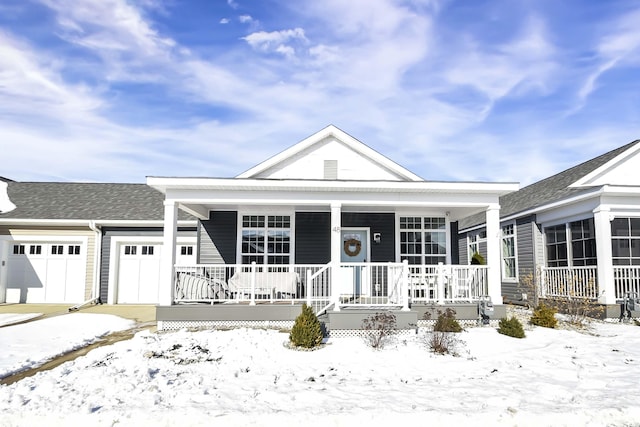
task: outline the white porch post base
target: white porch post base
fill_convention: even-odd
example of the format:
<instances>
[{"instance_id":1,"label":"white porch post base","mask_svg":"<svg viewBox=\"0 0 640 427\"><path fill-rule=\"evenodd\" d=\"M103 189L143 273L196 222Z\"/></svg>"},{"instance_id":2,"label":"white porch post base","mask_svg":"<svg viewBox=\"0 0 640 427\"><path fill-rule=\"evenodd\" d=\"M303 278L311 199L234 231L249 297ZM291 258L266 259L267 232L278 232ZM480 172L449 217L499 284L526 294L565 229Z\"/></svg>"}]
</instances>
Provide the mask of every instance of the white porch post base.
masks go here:
<instances>
[{"instance_id":1,"label":"white porch post base","mask_svg":"<svg viewBox=\"0 0 640 427\"><path fill-rule=\"evenodd\" d=\"M409 278L408 280L409 272L408 262L405 258L402 263L402 275L400 288L400 292L402 296L402 300L403 304L401 311L410 311L409 304Z\"/></svg>"}]
</instances>

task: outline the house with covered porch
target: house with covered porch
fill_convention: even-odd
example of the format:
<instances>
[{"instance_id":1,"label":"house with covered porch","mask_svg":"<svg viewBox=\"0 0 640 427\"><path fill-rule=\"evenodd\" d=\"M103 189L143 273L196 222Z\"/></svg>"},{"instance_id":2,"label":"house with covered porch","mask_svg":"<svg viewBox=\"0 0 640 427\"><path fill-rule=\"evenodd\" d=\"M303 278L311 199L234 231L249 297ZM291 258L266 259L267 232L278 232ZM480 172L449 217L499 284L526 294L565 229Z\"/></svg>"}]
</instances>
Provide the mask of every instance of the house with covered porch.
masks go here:
<instances>
[{"instance_id":1,"label":"house with covered porch","mask_svg":"<svg viewBox=\"0 0 640 427\"><path fill-rule=\"evenodd\" d=\"M460 318L476 319L478 300L490 297L499 315L502 302L500 271L500 197L519 188L513 183L455 182L426 181L334 126L329 126L234 178L147 177L147 184L164 194L164 249L161 262L160 297L157 313L159 327L165 329L190 325L257 323L292 324L304 301L312 306L318 315L326 315L332 329L360 327L363 311L385 309L397 311L399 325L415 323L429 306L456 306ZM476 214L483 216L488 234L496 238L486 240L487 265L470 265L467 259L458 259L458 220ZM178 211L183 211L197 218L197 262L192 265L175 265Z\"/></svg>"},{"instance_id":2,"label":"house with covered porch","mask_svg":"<svg viewBox=\"0 0 640 427\"><path fill-rule=\"evenodd\" d=\"M500 249L502 296L506 302L529 304L536 293L540 298L580 298L598 302L605 307L605 316L617 319L621 313L621 305L629 294L640 295L640 172L640 139L632 142L514 192L501 196ZM490 259L493 255L486 250L491 235L482 215L476 215L459 222L460 239L459 244L461 258L470 257L475 251L485 255Z\"/></svg>"}]
</instances>

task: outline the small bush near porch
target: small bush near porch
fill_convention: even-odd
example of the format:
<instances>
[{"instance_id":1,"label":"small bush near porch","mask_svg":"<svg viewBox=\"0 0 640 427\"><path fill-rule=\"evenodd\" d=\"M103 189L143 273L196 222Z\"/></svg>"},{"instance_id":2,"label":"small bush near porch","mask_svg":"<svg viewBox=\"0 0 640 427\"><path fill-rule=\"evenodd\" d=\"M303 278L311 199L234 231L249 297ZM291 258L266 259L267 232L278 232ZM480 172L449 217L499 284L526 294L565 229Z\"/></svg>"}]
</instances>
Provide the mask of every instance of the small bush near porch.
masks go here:
<instances>
[{"instance_id":1,"label":"small bush near porch","mask_svg":"<svg viewBox=\"0 0 640 427\"><path fill-rule=\"evenodd\" d=\"M498 332L501 334L516 338L525 338L525 334L523 326L519 320L515 316L510 318L504 318L499 321L499 325Z\"/></svg>"},{"instance_id":2,"label":"small bush near porch","mask_svg":"<svg viewBox=\"0 0 640 427\"><path fill-rule=\"evenodd\" d=\"M312 308L303 302L301 314L296 319L293 327L290 333L289 338L291 344L296 347L313 348L321 344L323 339L322 327L317 317L314 313Z\"/></svg>"}]
</instances>

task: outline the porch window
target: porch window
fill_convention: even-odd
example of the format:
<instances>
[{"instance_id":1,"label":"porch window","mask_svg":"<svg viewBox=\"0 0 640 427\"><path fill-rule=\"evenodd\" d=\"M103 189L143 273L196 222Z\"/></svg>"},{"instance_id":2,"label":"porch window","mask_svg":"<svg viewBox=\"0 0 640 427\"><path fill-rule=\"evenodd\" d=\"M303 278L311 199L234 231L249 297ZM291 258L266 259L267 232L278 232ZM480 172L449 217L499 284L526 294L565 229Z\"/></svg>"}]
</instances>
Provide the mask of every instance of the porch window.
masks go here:
<instances>
[{"instance_id":1,"label":"porch window","mask_svg":"<svg viewBox=\"0 0 640 427\"><path fill-rule=\"evenodd\" d=\"M548 267L557 267L568 266L567 245L566 224L554 226L545 228L545 232L547 255L547 263Z\"/></svg>"},{"instance_id":2,"label":"porch window","mask_svg":"<svg viewBox=\"0 0 640 427\"><path fill-rule=\"evenodd\" d=\"M468 258L468 264L471 264L473 257L475 253L481 254L481 243L486 241L486 231L484 230L476 234L472 234L468 235L468 248L467 252Z\"/></svg>"},{"instance_id":3,"label":"porch window","mask_svg":"<svg viewBox=\"0 0 640 427\"><path fill-rule=\"evenodd\" d=\"M571 236L572 258L573 266L584 266L595 265L597 264L595 231L594 218L583 220L570 223Z\"/></svg>"},{"instance_id":4,"label":"porch window","mask_svg":"<svg viewBox=\"0 0 640 427\"><path fill-rule=\"evenodd\" d=\"M436 264L440 262L446 262L446 219L438 217L400 217L400 251L401 259L408 259L409 264Z\"/></svg>"},{"instance_id":5,"label":"porch window","mask_svg":"<svg viewBox=\"0 0 640 427\"><path fill-rule=\"evenodd\" d=\"M615 218L611 224L612 246L613 265L640 265L640 218Z\"/></svg>"},{"instance_id":6,"label":"porch window","mask_svg":"<svg viewBox=\"0 0 640 427\"><path fill-rule=\"evenodd\" d=\"M242 264L248 264L255 262L258 264L289 264L290 260L290 251L291 233L290 216L282 215L271 215L267 216L255 215L244 215L242 218L242 243L241 248Z\"/></svg>"},{"instance_id":7,"label":"porch window","mask_svg":"<svg viewBox=\"0 0 640 427\"><path fill-rule=\"evenodd\" d=\"M516 241L514 225L510 224L502 227L502 255L503 265L502 269L503 279L516 279L517 272L516 261Z\"/></svg>"}]
</instances>

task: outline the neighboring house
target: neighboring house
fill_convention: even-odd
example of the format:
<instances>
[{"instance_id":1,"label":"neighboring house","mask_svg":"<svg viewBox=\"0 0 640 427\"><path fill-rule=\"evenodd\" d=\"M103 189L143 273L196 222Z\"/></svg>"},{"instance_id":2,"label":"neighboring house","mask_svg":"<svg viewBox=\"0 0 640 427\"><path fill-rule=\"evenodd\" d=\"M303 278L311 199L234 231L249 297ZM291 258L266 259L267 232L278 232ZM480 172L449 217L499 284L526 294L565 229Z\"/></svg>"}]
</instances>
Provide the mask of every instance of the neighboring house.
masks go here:
<instances>
[{"instance_id":1,"label":"neighboring house","mask_svg":"<svg viewBox=\"0 0 640 427\"><path fill-rule=\"evenodd\" d=\"M176 248L178 214L184 210L198 219L198 265L175 267L176 251L163 251L157 319L161 328L187 324L200 325L221 321L291 321L300 311L299 305L307 301L319 314L357 307L390 308L406 311L431 304L457 304L466 317L476 319L478 299L489 295L495 304L501 304L499 239L487 243L488 266L468 266L466 258L459 262L457 221L474 214L481 214L494 236L499 234L499 197L517 189L517 184L426 181L333 126L328 127L234 178L204 178L148 177L147 184L165 194L164 247ZM244 301L248 304L214 304ZM185 304L201 301L212 305ZM339 320L330 320L333 329Z\"/></svg>"},{"instance_id":2,"label":"neighboring house","mask_svg":"<svg viewBox=\"0 0 640 427\"><path fill-rule=\"evenodd\" d=\"M618 305L628 292L640 292L640 139L633 142L500 198L501 212L501 256L502 294L505 301L527 303L534 291L532 278L536 279L541 296L575 296L595 299L608 306L607 316L619 317ZM487 234L484 217L475 215L460 222L460 260L468 259L476 251L490 259L492 255L486 253Z\"/></svg>"},{"instance_id":3,"label":"neighboring house","mask_svg":"<svg viewBox=\"0 0 640 427\"><path fill-rule=\"evenodd\" d=\"M15 303L62 303L77 304L92 300L114 303L157 303L159 299L157 286L162 249L163 195L143 184L54 183L50 182L8 182L8 197L18 207L8 212L0 213L0 302ZM195 261L195 220L186 213L179 217L180 231L176 240L178 251L185 253L185 262Z\"/></svg>"}]
</instances>

